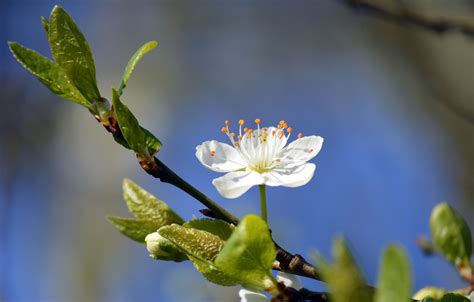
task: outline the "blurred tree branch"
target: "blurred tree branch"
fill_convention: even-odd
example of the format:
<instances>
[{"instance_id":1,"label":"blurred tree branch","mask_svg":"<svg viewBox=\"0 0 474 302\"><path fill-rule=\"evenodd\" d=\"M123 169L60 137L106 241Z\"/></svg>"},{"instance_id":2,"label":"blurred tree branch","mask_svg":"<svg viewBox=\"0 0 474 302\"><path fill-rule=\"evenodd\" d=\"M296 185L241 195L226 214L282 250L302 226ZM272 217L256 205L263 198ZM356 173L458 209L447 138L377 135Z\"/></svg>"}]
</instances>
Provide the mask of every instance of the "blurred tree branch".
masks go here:
<instances>
[{"instance_id":1,"label":"blurred tree branch","mask_svg":"<svg viewBox=\"0 0 474 302\"><path fill-rule=\"evenodd\" d=\"M458 32L474 39L474 24L464 22L441 17L435 18L422 15L408 10L402 7L394 8L396 7L389 7L375 1L365 0L343 0L343 2L352 8L359 11L365 12L372 15L406 25L413 25L439 34L443 34L451 32Z\"/></svg>"}]
</instances>

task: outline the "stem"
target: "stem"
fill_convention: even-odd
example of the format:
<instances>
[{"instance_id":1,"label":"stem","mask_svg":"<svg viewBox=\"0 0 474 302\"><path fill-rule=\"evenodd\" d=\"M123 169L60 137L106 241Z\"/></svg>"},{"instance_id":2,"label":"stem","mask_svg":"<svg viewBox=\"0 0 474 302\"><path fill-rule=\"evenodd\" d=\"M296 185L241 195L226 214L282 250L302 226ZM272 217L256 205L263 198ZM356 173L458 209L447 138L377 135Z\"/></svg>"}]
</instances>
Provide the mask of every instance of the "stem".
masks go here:
<instances>
[{"instance_id":1,"label":"stem","mask_svg":"<svg viewBox=\"0 0 474 302\"><path fill-rule=\"evenodd\" d=\"M267 223L268 223L267 207L266 202L266 188L264 184L260 185L259 186L260 198L261 216L263 220Z\"/></svg>"},{"instance_id":2,"label":"stem","mask_svg":"<svg viewBox=\"0 0 474 302\"><path fill-rule=\"evenodd\" d=\"M146 172L155 177L160 179L163 182L171 184L187 193L199 201L209 209L219 218L232 224L237 225L239 221L238 218L233 215L220 206L204 194L180 177L169 168L165 164L155 157L154 160L154 164L148 165L147 163L141 162L142 166Z\"/></svg>"}]
</instances>

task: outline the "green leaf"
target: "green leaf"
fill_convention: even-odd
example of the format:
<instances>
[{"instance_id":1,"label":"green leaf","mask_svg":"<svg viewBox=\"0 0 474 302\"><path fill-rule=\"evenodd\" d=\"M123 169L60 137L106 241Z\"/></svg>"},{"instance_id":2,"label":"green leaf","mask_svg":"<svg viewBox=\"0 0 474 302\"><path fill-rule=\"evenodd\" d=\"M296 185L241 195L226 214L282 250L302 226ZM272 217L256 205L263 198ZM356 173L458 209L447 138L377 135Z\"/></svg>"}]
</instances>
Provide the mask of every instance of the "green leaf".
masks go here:
<instances>
[{"instance_id":1,"label":"green leaf","mask_svg":"<svg viewBox=\"0 0 474 302\"><path fill-rule=\"evenodd\" d=\"M372 294L367 287L365 279L356 264L354 259L343 238L337 238L333 245L333 255L335 259L334 264L329 264L322 256L318 255L317 260L318 266L324 280L331 291L331 301L338 302L356 301L361 302L368 302L372 301Z\"/></svg>"},{"instance_id":2,"label":"green leaf","mask_svg":"<svg viewBox=\"0 0 474 302\"><path fill-rule=\"evenodd\" d=\"M394 245L390 245L386 250L384 256L379 275L378 288L375 297L375 302L406 302L411 301L410 296L412 289L411 272L408 257L402 247Z\"/></svg>"},{"instance_id":3,"label":"green leaf","mask_svg":"<svg viewBox=\"0 0 474 302\"><path fill-rule=\"evenodd\" d=\"M127 86L129 79L140 59L146 54L150 51L158 46L158 42L154 41L150 41L150 42L145 43L142 47L138 49L130 59L126 67L123 75L121 84L118 91L119 95L119 96L123 94L123 89Z\"/></svg>"},{"instance_id":4,"label":"green leaf","mask_svg":"<svg viewBox=\"0 0 474 302\"><path fill-rule=\"evenodd\" d=\"M158 139L150 132L146 129L142 127L140 127L145 134L145 142L147 146L149 154L152 156L158 152L161 148L162 144L159 139Z\"/></svg>"},{"instance_id":5,"label":"green leaf","mask_svg":"<svg viewBox=\"0 0 474 302\"><path fill-rule=\"evenodd\" d=\"M146 137L145 133L139 125L138 121L126 105L125 105L120 101L119 96L116 90L112 89L113 102L113 106L119 127L125 139L132 150L139 154L145 155L149 153L146 144Z\"/></svg>"},{"instance_id":6,"label":"green leaf","mask_svg":"<svg viewBox=\"0 0 474 302\"><path fill-rule=\"evenodd\" d=\"M433 241L437 249L451 262L457 267L462 269L471 268L470 259L472 252L472 239L470 229L462 217L452 208L446 203L440 203L433 209L430 220L430 225Z\"/></svg>"},{"instance_id":7,"label":"green leaf","mask_svg":"<svg viewBox=\"0 0 474 302\"><path fill-rule=\"evenodd\" d=\"M73 101L89 109L90 105L87 101L73 85L60 67L49 59L30 49L26 48L15 42L9 42L9 47L16 60L26 69L34 75L54 93L60 96Z\"/></svg>"},{"instance_id":8,"label":"green leaf","mask_svg":"<svg viewBox=\"0 0 474 302\"><path fill-rule=\"evenodd\" d=\"M445 295L438 301L441 302L470 302L470 299L462 295L457 294L453 293L449 293Z\"/></svg>"},{"instance_id":9,"label":"green leaf","mask_svg":"<svg viewBox=\"0 0 474 302\"><path fill-rule=\"evenodd\" d=\"M212 263L224 245L224 241L215 235L205 231L183 227L179 225L175 224L161 227L158 231L160 235L169 240L184 251L188 255L196 258L200 260Z\"/></svg>"},{"instance_id":10,"label":"green leaf","mask_svg":"<svg viewBox=\"0 0 474 302\"><path fill-rule=\"evenodd\" d=\"M55 6L51 13L49 24L48 36L52 54L58 64L64 71L70 80L74 85L89 102L97 101L101 96L97 87L95 64L89 45L78 27L71 17L59 6Z\"/></svg>"},{"instance_id":11,"label":"green leaf","mask_svg":"<svg viewBox=\"0 0 474 302\"><path fill-rule=\"evenodd\" d=\"M213 264L210 263L191 256L188 257L192 262L196 269L209 281L216 284L223 286L234 286L239 284L238 280L231 277L220 270Z\"/></svg>"},{"instance_id":12,"label":"green leaf","mask_svg":"<svg viewBox=\"0 0 474 302\"><path fill-rule=\"evenodd\" d=\"M217 236L221 239L225 241L229 238L235 228L235 226L224 221L215 219L207 218L200 219L194 219L187 222L182 225L185 227L192 228L201 230L206 231L213 234Z\"/></svg>"},{"instance_id":13,"label":"green leaf","mask_svg":"<svg viewBox=\"0 0 474 302\"><path fill-rule=\"evenodd\" d=\"M49 34L49 23L47 19L43 16L41 18L41 23L46 33Z\"/></svg>"},{"instance_id":14,"label":"green leaf","mask_svg":"<svg viewBox=\"0 0 474 302\"><path fill-rule=\"evenodd\" d=\"M149 234L155 232L161 225L157 222L146 220L137 220L123 217L111 216L106 217L110 223L119 231L124 235L140 243L145 243L145 237Z\"/></svg>"},{"instance_id":15,"label":"green leaf","mask_svg":"<svg viewBox=\"0 0 474 302\"><path fill-rule=\"evenodd\" d=\"M201 272L208 280L214 283L226 286L235 285L239 284L236 279L223 272L214 264L214 260L224 245L224 241L217 236L208 232L200 230L185 227L174 224L174 225L161 227L158 231L160 235L169 240L185 253L193 263L197 270Z\"/></svg>"},{"instance_id":16,"label":"green leaf","mask_svg":"<svg viewBox=\"0 0 474 302\"><path fill-rule=\"evenodd\" d=\"M169 208L167 204L146 191L130 179L124 179L123 184L123 195L129 210L135 217L141 220L148 220L156 222L159 226L169 225L174 223L179 224L183 224L184 220L171 209ZM157 227L154 231L158 229Z\"/></svg>"},{"instance_id":17,"label":"green leaf","mask_svg":"<svg viewBox=\"0 0 474 302\"><path fill-rule=\"evenodd\" d=\"M267 225L261 218L256 215L247 215L241 221L225 244L215 261L216 266L228 275L241 280L241 284L245 287L255 290L264 290L268 285L268 280L274 278L271 274L272 264L276 256L275 246L273 242Z\"/></svg>"}]
</instances>

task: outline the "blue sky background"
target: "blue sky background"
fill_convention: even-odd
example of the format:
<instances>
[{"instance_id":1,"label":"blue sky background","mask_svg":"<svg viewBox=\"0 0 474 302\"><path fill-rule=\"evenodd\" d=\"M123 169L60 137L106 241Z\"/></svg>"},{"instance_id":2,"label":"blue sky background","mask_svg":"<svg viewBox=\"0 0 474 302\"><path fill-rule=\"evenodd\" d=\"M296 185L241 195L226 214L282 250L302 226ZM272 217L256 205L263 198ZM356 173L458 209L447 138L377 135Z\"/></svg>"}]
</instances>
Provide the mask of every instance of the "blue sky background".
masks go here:
<instances>
[{"instance_id":1,"label":"blue sky background","mask_svg":"<svg viewBox=\"0 0 474 302\"><path fill-rule=\"evenodd\" d=\"M429 233L428 222L431 209L436 203L446 200L459 210L473 228L474 172L474 126L461 113L472 111L474 56L472 40L455 33L443 36L416 29L409 29L356 13L339 3L327 1L301 1L297 5L275 0L270 4L254 1L85 1L7 0L0 3L0 59L2 84L0 134L0 202L1 206L0 295L11 301L133 301L139 299L162 301L237 301L237 288L223 288L209 284L187 263L157 262L149 258L144 247L128 240L113 229L103 218L108 214L128 215L121 199L122 178L131 178L167 203L186 219L192 218L203 207L187 195L150 177L140 170L133 155L116 144L86 111L53 95L11 58L5 41L14 40L49 56L48 45L40 23L40 16L48 16L54 4L61 4L74 18L89 41L95 57L101 93L110 98L110 87L119 85L120 77L128 59L139 46L149 40L159 40L160 46L143 60L130 81L123 98L144 125L159 137L165 145L158 156L187 180L238 216L258 212L258 191L255 187L238 200L226 200L219 196L210 181L219 175L202 167L194 155L195 147L207 139L227 140L220 131L223 121L253 120L259 116L267 126L286 119L296 132L321 135L326 139L322 151L313 161L317 166L315 177L308 185L296 189L272 188L268 191L270 224L277 240L290 250L310 258L316 249L329 256L332 239L338 234L346 235L370 284L375 283L380 255L388 243L398 242L406 248L411 258L416 289L429 285L452 289L464 286L453 269L441 259L423 257L416 245L417 235ZM424 13L473 16L472 8L460 1L445 10L442 1L434 1L430 8L416 7ZM307 288L320 289L323 285L304 279Z\"/></svg>"}]
</instances>

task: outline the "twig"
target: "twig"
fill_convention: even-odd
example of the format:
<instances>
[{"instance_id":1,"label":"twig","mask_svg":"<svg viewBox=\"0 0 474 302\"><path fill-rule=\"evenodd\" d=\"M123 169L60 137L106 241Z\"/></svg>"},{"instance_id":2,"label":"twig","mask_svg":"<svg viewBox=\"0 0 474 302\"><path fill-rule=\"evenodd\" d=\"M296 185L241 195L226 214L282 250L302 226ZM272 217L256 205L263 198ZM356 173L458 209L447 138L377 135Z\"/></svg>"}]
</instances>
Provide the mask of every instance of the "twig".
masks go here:
<instances>
[{"instance_id":1,"label":"twig","mask_svg":"<svg viewBox=\"0 0 474 302\"><path fill-rule=\"evenodd\" d=\"M471 37L474 38L474 24L466 23L445 18L435 18L429 17L401 8L390 8L374 1L366 0L343 0L344 3L355 9L366 12L370 14L403 24L407 24L417 26L434 32L441 35L450 32L458 32Z\"/></svg>"},{"instance_id":2,"label":"twig","mask_svg":"<svg viewBox=\"0 0 474 302\"><path fill-rule=\"evenodd\" d=\"M209 211L201 211L204 215L218 218L233 224L237 225L240 220L204 194L180 177L173 171L157 158L153 156L153 160L148 162L144 161L140 161L141 166L147 173L163 182L171 184L184 191L208 208ZM320 276L315 267L310 264L299 255L294 255L282 248L275 242L275 245L277 250L276 261L273 267L276 270L293 274L317 280L321 280ZM116 140L121 141L125 141L122 133L117 123L112 114L111 114L107 123L101 122L100 118L96 116L96 118L105 128L109 132L113 135Z\"/></svg>"}]
</instances>

